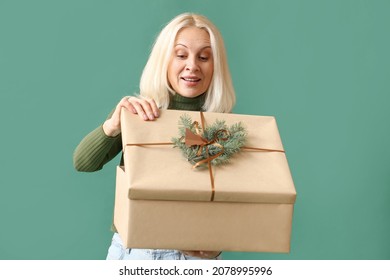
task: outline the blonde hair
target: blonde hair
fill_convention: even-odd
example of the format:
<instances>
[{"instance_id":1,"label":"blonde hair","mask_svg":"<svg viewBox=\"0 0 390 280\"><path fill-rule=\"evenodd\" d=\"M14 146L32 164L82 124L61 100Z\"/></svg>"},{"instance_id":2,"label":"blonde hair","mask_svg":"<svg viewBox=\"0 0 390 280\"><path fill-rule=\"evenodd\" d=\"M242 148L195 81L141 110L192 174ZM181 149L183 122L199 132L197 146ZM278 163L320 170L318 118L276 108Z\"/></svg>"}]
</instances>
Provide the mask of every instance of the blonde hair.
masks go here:
<instances>
[{"instance_id":1,"label":"blonde hair","mask_svg":"<svg viewBox=\"0 0 390 280\"><path fill-rule=\"evenodd\" d=\"M197 27L206 30L210 37L210 41L213 54L214 64L214 70L211 82L206 94L205 102L202 110L214 112L231 112L235 102L235 94L229 69L228 67L226 53L222 37L218 29L205 17L200 15L189 13L184 13L171 20L162 30L158 36L154 44L148 60L143 71L140 82L140 95L144 97L153 98L156 102L158 106L164 109L168 108L171 93L175 94L174 90L170 87L167 76L168 65L173 51L176 36L181 29L188 27Z\"/></svg>"}]
</instances>

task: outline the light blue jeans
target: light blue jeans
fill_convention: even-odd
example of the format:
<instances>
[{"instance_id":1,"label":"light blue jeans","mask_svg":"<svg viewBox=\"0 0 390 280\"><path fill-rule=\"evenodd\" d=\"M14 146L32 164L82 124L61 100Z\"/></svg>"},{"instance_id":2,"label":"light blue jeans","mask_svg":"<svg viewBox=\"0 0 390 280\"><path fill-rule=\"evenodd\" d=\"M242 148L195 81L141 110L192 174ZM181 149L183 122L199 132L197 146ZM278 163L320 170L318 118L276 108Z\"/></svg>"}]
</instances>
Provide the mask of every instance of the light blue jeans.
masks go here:
<instances>
[{"instance_id":1,"label":"light blue jeans","mask_svg":"<svg viewBox=\"0 0 390 280\"><path fill-rule=\"evenodd\" d=\"M121 239L118 233L114 233L110 247L109 246L108 253L106 259L109 260L201 260L201 258L186 255L181 252L177 250L148 249L131 249L125 248ZM216 258L220 260L220 257Z\"/></svg>"}]
</instances>

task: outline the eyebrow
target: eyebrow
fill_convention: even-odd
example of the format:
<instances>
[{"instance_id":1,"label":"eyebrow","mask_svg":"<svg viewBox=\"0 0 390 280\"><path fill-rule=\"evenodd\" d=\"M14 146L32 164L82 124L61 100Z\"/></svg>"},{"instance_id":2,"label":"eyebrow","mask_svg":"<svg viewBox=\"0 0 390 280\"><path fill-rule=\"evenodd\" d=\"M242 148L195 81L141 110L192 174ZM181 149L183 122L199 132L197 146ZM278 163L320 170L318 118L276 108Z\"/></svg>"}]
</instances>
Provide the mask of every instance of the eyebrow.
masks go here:
<instances>
[{"instance_id":1,"label":"eyebrow","mask_svg":"<svg viewBox=\"0 0 390 280\"><path fill-rule=\"evenodd\" d=\"M184 46L182 47L188 48L186 45L179 43L175 45L175 47L180 46ZM203 50L207 48L211 48L212 47L208 45L203 47L199 50Z\"/></svg>"}]
</instances>

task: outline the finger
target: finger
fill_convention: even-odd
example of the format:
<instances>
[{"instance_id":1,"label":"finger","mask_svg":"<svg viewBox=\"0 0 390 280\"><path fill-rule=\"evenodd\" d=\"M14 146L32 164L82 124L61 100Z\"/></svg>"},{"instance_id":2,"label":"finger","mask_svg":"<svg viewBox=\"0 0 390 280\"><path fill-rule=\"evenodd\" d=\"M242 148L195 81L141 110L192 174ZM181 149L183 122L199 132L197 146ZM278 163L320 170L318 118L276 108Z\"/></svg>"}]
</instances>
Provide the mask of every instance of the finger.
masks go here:
<instances>
[{"instance_id":1,"label":"finger","mask_svg":"<svg viewBox=\"0 0 390 280\"><path fill-rule=\"evenodd\" d=\"M121 115L121 109L124 107L131 111L135 111L134 110L131 106L128 106L128 96L124 97L123 97L117 105L111 117L112 123L112 124L117 126L120 127Z\"/></svg>"},{"instance_id":2,"label":"finger","mask_svg":"<svg viewBox=\"0 0 390 280\"><path fill-rule=\"evenodd\" d=\"M200 258L207 259L213 259L220 255L221 252L219 251L192 251L192 255Z\"/></svg>"},{"instance_id":3,"label":"finger","mask_svg":"<svg viewBox=\"0 0 390 280\"><path fill-rule=\"evenodd\" d=\"M201 258L203 258L207 259L212 258L212 254L209 253L211 252L203 251L199 251L198 253Z\"/></svg>"},{"instance_id":4,"label":"finger","mask_svg":"<svg viewBox=\"0 0 390 280\"><path fill-rule=\"evenodd\" d=\"M209 259L213 258L213 254L209 254L213 252L203 251L181 251L183 254L194 257L205 259Z\"/></svg>"},{"instance_id":5,"label":"finger","mask_svg":"<svg viewBox=\"0 0 390 280\"><path fill-rule=\"evenodd\" d=\"M121 107L124 107L131 111L132 113L137 114L137 112L132 104L130 100L133 97L128 96L124 97L121 101L120 104Z\"/></svg>"},{"instance_id":6,"label":"finger","mask_svg":"<svg viewBox=\"0 0 390 280\"><path fill-rule=\"evenodd\" d=\"M120 101L117 105L110 119L111 119L112 124L118 127L120 127L121 115L121 111L122 107L124 107L125 100L128 99L125 97L120 100Z\"/></svg>"},{"instance_id":7,"label":"finger","mask_svg":"<svg viewBox=\"0 0 390 280\"><path fill-rule=\"evenodd\" d=\"M128 99L129 104L133 107L137 114L139 114L141 118L142 118L145 120L154 120L155 118L155 116L153 111L152 106L149 100L144 99L140 98L132 97Z\"/></svg>"},{"instance_id":8,"label":"finger","mask_svg":"<svg viewBox=\"0 0 390 280\"><path fill-rule=\"evenodd\" d=\"M148 100L141 99L139 103L142 107L144 111L148 117L148 119L153 120L155 119L155 117L152 106L151 105Z\"/></svg>"},{"instance_id":9,"label":"finger","mask_svg":"<svg viewBox=\"0 0 390 280\"><path fill-rule=\"evenodd\" d=\"M154 99L145 97L143 97L141 98L148 102L151 108L154 115L154 117L159 117L159 109Z\"/></svg>"},{"instance_id":10,"label":"finger","mask_svg":"<svg viewBox=\"0 0 390 280\"><path fill-rule=\"evenodd\" d=\"M148 120L149 119L146 112L145 113L144 107L140 104L141 100L141 99L138 98L133 96L131 97L130 97L124 102L123 106L127 108L132 112L139 115L141 119L146 120Z\"/></svg>"},{"instance_id":11,"label":"finger","mask_svg":"<svg viewBox=\"0 0 390 280\"><path fill-rule=\"evenodd\" d=\"M113 137L117 135L121 132L121 123L120 125L121 119L121 109L127 98L126 97L121 99L121 100L117 105L115 109L110 118L105 121L103 125L103 131L104 131L106 135Z\"/></svg>"},{"instance_id":12,"label":"finger","mask_svg":"<svg viewBox=\"0 0 390 280\"><path fill-rule=\"evenodd\" d=\"M181 251L184 255L193 256L197 256L197 251Z\"/></svg>"}]
</instances>

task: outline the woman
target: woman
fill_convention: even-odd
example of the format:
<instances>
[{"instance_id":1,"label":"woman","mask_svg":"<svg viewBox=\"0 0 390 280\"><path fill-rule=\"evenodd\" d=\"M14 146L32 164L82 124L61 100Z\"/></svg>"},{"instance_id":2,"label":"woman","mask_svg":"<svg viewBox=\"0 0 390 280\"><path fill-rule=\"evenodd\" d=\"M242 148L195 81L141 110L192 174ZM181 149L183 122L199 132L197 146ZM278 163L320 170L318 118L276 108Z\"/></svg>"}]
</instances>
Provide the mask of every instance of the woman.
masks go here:
<instances>
[{"instance_id":1,"label":"woman","mask_svg":"<svg viewBox=\"0 0 390 280\"><path fill-rule=\"evenodd\" d=\"M197 111L230 112L235 102L235 95L227 63L225 50L222 38L217 28L206 18L200 15L185 13L174 18L161 32L156 40L141 78L139 96L123 97L103 124L86 136L77 147L74 154L74 165L77 170L91 172L99 170L122 150L120 118L121 108L126 108L147 122L159 117L159 109L171 109ZM124 248L118 234L115 233L106 259L214 259L219 257L222 252L132 249Z\"/></svg>"}]
</instances>

